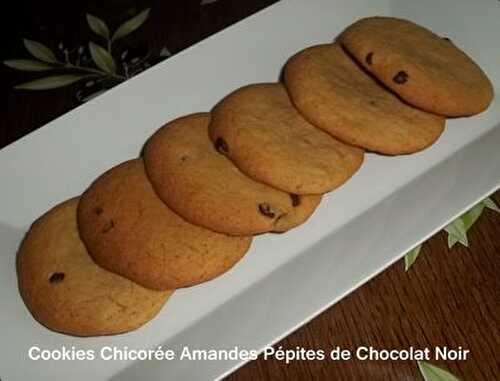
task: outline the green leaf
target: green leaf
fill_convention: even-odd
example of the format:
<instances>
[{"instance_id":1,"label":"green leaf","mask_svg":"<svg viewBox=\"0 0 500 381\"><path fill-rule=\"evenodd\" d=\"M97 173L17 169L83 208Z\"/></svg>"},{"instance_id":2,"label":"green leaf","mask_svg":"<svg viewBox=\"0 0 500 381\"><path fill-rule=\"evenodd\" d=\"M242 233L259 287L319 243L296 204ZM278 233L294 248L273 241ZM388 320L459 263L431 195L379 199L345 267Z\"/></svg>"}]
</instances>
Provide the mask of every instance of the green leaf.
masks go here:
<instances>
[{"instance_id":1,"label":"green leaf","mask_svg":"<svg viewBox=\"0 0 500 381\"><path fill-rule=\"evenodd\" d=\"M106 72L112 74L116 73L116 65L112 56L107 50L100 46L92 42L89 43L89 48L91 56L97 67Z\"/></svg>"},{"instance_id":2,"label":"green leaf","mask_svg":"<svg viewBox=\"0 0 500 381\"><path fill-rule=\"evenodd\" d=\"M105 39L109 39L110 33L108 28L105 22L99 18L90 14L86 14L86 18L89 26L92 31L98 35L105 38Z\"/></svg>"},{"instance_id":3,"label":"green leaf","mask_svg":"<svg viewBox=\"0 0 500 381\"><path fill-rule=\"evenodd\" d=\"M482 201L483 205L487 208L497 212L498 213L500 213L500 209L491 198L488 197Z\"/></svg>"},{"instance_id":4,"label":"green leaf","mask_svg":"<svg viewBox=\"0 0 500 381\"><path fill-rule=\"evenodd\" d=\"M485 206L482 202L480 202L473 207L468 211L461 216L462 221L464 222L464 227L465 225L466 232L470 229L480 216L481 215L483 211Z\"/></svg>"},{"instance_id":5,"label":"green leaf","mask_svg":"<svg viewBox=\"0 0 500 381\"><path fill-rule=\"evenodd\" d=\"M427 362L423 361L418 361L419 369L425 381L460 381L458 378L449 372Z\"/></svg>"},{"instance_id":6,"label":"green leaf","mask_svg":"<svg viewBox=\"0 0 500 381\"><path fill-rule=\"evenodd\" d=\"M417 258L421 250L422 246L423 245L419 245L407 253L404 258L405 264L405 271L408 271L409 269L413 264Z\"/></svg>"},{"instance_id":7,"label":"green leaf","mask_svg":"<svg viewBox=\"0 0 500 381\"><path fill-rule=\"evenodd\" d=\"M127 35L131 33L141 26L145 22L149 15L150 9L151 8L147 8L132 18L120 25L113 35L111 40L113 41L117 39L122 38Z\"/></svg>"},{"instance_id":8,"label":"green leaf","mask_svg":"<svg viewBox=\"0 0 500 381\"><path fill-rule=\"evenodd\" d=\"M51 76L39 79L29 82L18 85L14 87L15 89L34 90L44 90L53 89L66 86L76 82L88 76L89 75L61 75L57 76Z\"/></svg>"},{"instance_id":9,"label":"green leaf","mask_svg":"<svg viewBox=\"0 0 500 381\"><path fill-rule=\"evenodd\" d=\"M468 245L467 233L470 229L477 221L483 212L486 206L491 204L490 199L485 199L474 206L455 220L449 225L445 229L448 233L448 245L450 249L452 247L458 242L465 246L469 246ZM498 209L493 202L493 207Z\"/></svg>"},{"instance_id":10,"label":"green leaf","mask_svg":"<svg viewBox=\"0 0 500 381\"><path fill-rule=\"evenodd\" d=\"M460 216L447 226L443 229L449 234L448 241L448 245L450 249L457 241L464 245L468 247L468 242L466 228L464 222Z\"/></svg>"},{"instance_id":11,"label":"green leaf","mask_svg":"<svg viewBox=\"0 0 500 381\"><path fill-rule=\"evenodd\" d=\"M448 243L448 247L451 249L458 241L458 239L454 236L450 234L448 234L448 240L447 238Z\"/></svg>"},{"instance_id":12,"label":"green leaf","mask_svg":"<svg viewBox=\"0 0 500 381\"><path fill-rule=\"evenodd\" d=\"M3 62L7 66L17 70L28 71L43 71L56 69L56 67L52 65L40 61L24 59L16 59L12 60L7 60Z\"/></svg>"},{"instance_id":13,"label":"green leaf","mask_svg":"<svg viewBox=\"0 0 500 381\"><path fill-rule=\"evenodd\" d=\"M23 41L26 48L32 55L42 61L50 63L56 63L57 59L52 51L46 46L38 42L26 39L23 40Z\"/></svg>"}]
</instances>

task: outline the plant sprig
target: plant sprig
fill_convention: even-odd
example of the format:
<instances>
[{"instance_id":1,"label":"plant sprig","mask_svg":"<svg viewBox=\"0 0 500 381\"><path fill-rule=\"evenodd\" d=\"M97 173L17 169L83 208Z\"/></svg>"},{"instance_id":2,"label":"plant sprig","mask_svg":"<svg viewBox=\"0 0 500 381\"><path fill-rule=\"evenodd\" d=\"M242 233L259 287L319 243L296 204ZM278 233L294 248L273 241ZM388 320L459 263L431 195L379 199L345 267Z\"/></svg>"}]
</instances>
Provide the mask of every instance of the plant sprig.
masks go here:
<instances>
[{"instance_id":1,"label":"plant sprig","mask_svg":"<svg viewBox=\"0 0 500 381\"><path fill-rule=\"evenodd\" d=\"M467 235L468 232L477 221L486 208L494 211L500 214L500 209L491 198L488 197L475 205L466 212L454 220L443 229L448 235L448 246L450 250L457 242L467 247L468 247L469 243ZM419 245L405 254L404 260L405 262L405 271L408 271L419 255L422 245Z\"/></svg>"},{"instance_id":2,"label":"plant sprig","mask_svg":"<svg viewBox=\"0 0 500 381\"><path fill-rule=\"evenodd\" d=\"M106 48L91 41L88 45L91 57L95 67L83 66L79 62L71 63L66 53L65 62L58 60L55 53L47 46L39 42L27 39L22 40L27 51L36 59L15 59L3 61L5 65L16 70L31 72L62 71L65 74L47 76L39 79L17 85L13 88L28 90L48 90L70 85L83 79L91 77L97 77L121 82L129 78L129 74L126 64L122 63L122 74L118 72L118 67L112 53L113 43L117 40L127 36L139 28L149 17L150 9L148 8L121 24L112 35L106 23L95 15L87 14L86 18L89 28L96 34L106 40Z\"/></svg>"}]
</instances>

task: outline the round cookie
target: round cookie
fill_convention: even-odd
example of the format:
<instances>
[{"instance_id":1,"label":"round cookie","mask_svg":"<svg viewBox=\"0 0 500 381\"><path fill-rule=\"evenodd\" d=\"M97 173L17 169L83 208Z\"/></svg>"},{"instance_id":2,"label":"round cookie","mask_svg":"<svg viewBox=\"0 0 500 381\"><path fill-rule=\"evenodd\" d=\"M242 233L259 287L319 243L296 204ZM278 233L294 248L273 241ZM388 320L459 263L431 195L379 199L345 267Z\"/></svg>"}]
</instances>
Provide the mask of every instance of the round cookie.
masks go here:
<instances>
[{"instance_id":1,"label":"round cookie","mask_svg":"<svg viewBox=\"0 0 500 381\"><path fill-rule=\"evenodd\" d=\"M216 150L208 135L209 113L200 113L186 116L172 121L157 131L147 142L144 152L144 162L149 179L160 198L173 210L189 222L223 233L234 235L249 235L272 231L285 231L304 222L315 210L321 199L321 195L292 195L255 181L238 170L230 160Z\"/></svg>"},{"instance_id":2,"label":"round cookie","mask_svg":"<svg viewBox=\"0 0 500 381\"><path fill-rule=\"evenodd\" d=\"M80 239L78 233L76 218L78 199L74 198L55 207L34 222L22 243L17 257L19 288L22 297L36 320L52 330L78 336L91 336L123 333L140 327L156 315L173 291L159 291L147 289L129 280L101 268L92 260Z\"/></svg>"},{"instance_id":3,"label":"round cookie","mask_svg":"<svg viewBox=\"0 0 500 381\"><path fill-rule=\"evenodd\" d=\"M493 86L481 68L466 54L457 47L447 38L443 38L423 27L406 20L389 17L369 17L358 21L347 28L340 36L340 41L355 58L370 72L407 102L429 112L449 116L464 116L480 113L488 107L493 98Z\"/></svg>"},{"instance_id":4,"label":"round cookie","mask_svg":"<svg viewBox=\"0 0 500 381\"><path fill-rule=\"evenodd\" d=\"M438 139L444 129L446 119L414 108L404 103L396 96L382 87L346 54L339 44L326 44L311 47L299 52L289 60L285 67L284 78L289 93L295 105L310 122L339 139L353 145L384 154L403 154L415 152L426 148Z\"/></svg>"},{"instance_id":5,"label":"round cookie","mask_svg":"<svg viewBox=\"0 0 500 381\"><path fill-rule=\"evenodd\" d=\"M210 137L218 150L228 156L242 172L257 180L292 194L318 194L330 191L341 185L351 177L361 166L364 154L363 150L342 143L312 125L303 118L293 106L283 85L278 83L265 83L246 86L235 91L226 97L214 107L209 128Z\"/></svg>"},{"instance_id":6,"label":"round cookie","mask_svg":"<svg viewBox=\"0 0 500 381\"><path fill-rule=\"evenodd\" d=\"M81 197L78 209L78 220L80 235L90 254L99 265L149 288L162 290L179 288L193 285L207 281L225 272L239 261L247 251L251 242L251 237L236 237L213 232L207 229L188 223L166 206L155 193L146 175L142 159L135 159L121 164L111 169L99 177L84 193Z\"/></svg>"}]
</instances>

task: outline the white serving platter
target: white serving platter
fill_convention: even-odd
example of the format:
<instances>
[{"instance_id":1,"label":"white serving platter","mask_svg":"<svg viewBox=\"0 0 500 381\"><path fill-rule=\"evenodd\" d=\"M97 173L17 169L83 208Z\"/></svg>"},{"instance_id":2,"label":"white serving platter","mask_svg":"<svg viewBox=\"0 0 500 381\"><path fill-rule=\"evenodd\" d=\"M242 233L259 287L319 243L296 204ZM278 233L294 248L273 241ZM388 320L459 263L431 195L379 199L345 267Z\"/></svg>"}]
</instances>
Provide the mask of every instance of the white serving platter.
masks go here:
<instances>
[{"instance_id":1,"label":"white serving platter","mask_svg":"<svg viewBox=\"0 0 500 381\"><path fill-rule=\"evenodd\" d=\"M449 120L444 134L434 146L416 155L391 157L368 154L361 170L344 186L325 197L320 207L308 223L284 235L264 235L256 238L249 253L234 269L214 281L195 287L177 291L156 319L137 331L123 335L95 338L76 338L51 332L34 321L19 296L15 271L15 256L20 240L33 220L56 203L78 194L98 175L113 165L137 155L146 139L164 122L187 113L209 110L220 98L235 88L250 83L276 80L286 59L306 46L330 41L346 26L362 16L391 15L408 18L449 37L471 55L487 72L498 92L500 81L500 51L495 47L500 35L500 5L498 1L440 0L401 1L369 0L297 0L280 2L192 47L50 123L39 130L0 151L0 377L1 381L30 380L207 380L221 377L243 364L239 360L216 361L106 361L98 357L94 360L35 361L28 358L28 348L100 350L103 346L134 349L167 348L179 351L185 346L195 349L259 349L282 338L402 257L404 253L436 232L456 216L500 186L500 102L497 98L487 112L472 118Z\"/></svg>"}]
</instances>

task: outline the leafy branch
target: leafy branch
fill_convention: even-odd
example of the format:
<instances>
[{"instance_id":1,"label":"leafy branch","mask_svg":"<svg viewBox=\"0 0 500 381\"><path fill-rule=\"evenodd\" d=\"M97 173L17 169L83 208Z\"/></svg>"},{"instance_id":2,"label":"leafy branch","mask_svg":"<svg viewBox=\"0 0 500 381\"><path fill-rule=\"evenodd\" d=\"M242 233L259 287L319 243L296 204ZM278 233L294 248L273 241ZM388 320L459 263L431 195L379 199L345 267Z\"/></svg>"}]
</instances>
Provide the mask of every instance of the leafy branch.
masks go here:
<instances>
[{"instance_id":1,"label":"leafy branch","mask_svg":"<svg viewBox=\"0 0 500 381\"><path fill-rule=\"evenodd\" d=\"M457 242L467 247L469 243L467 233L484 211L486 209L490 209L500 214L500 209L491 198L486 198L467 211L444 228L448 235L448 246L450 250ZM408 271L416 260L420 253L422 246L420 245L407 252L404 258L405 266L405 271Z\"/></svg>"},{"instance_id":2,"label":"leafy branch","mask_svg":"<svg viewBox=\"0 0 500 381\"><path fill-rule=\"evenodd\" d=\"M88 45L89 52L95 67L81 65L78 59L75 63L70 62L68 55L66 51L64 61L59 60L51 49L42 43L26 39L23 40L24 46L35 59L15 59L3 61L5 65L16 70L31 72L61 71L65 74L48 76L17 85L13 88L28 90L44 90L57 88L70 85L83 79L95 77L100 80L111 80L115 82L121 82L129 78L130 74L126 64L122 63L120 72L113 56L113 44L116 40L124 38L139 28L148 18L150 9L148 8L121 24L112 35L106 23L99 18L90 14L86 15L88 25L91 30L106 41L106 48L91 41Z\"/></svg>"}]
</instances>

